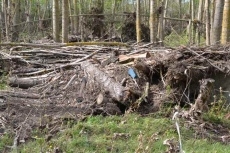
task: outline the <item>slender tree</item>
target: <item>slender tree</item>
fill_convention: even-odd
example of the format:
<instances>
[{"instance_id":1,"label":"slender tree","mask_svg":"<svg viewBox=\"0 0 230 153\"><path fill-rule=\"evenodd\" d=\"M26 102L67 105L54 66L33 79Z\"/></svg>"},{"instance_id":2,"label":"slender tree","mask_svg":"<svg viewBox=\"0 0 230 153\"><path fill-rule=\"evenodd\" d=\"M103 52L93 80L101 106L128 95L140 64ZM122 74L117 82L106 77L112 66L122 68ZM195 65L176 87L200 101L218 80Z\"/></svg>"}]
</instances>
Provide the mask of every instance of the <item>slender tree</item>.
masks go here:
<instances>
[{"instance_id":1,"label":"slender tree","mask_svg":"<svg viewBox=\"0 0 230 153\"><path fill-rule=\"evenodd\" d=\"M141 40L141 24L140 9L140 0L136 0L136 34L137 42L138 44Z\"/></svg>"},{"instance_id":2,"label":"slender tree","mask_svg":"<svg viewBox=\"0 0 230 153\"><path fill-rule=\"evenodd\" d=\"M26 23L27 29L27 31L30 33L32 29L31 26L31 22L30 24L31 20L31 8L32 2L30 0L26 0L26 2L25 6L27 9L25 11L26 19L27 25Z\"/></svg>"},{"instance_id":3,"label":"slender tree","mask_svg":"<svg viewBox=\"0 0 230 153\"><path fill-rule=\"evenodd\" d=\"M59 22L60 24L59 19L60 15L59 8L59 0L53 0L52 14L53 26L53 38L55 42L60 42L60 35L59 37L60 31L60 29Z\"/></svg>"},{"instance_id":4,"label":"slender tree","mask_svg":"<svg viewBox=\"0 0 230 153\"><path fill-rule=\"evenodd\" d=\"M66 0L63 0L62 3L62 43L67 43L68 41L69 24L69 16L68 11L69 13L68 8L68 2L67 4Z\"/></svg>"},{"instance_id":5,"label":"slender tree","mask_svg":"<svg viewBox=\"0 0 230 153\"><path fill-rule=\"evenodd\" d=\"M167 17L168 4L168 0L165 0L164 8L164 12L163 15L164 13L163 17L165 17L163 18ZM165 31L166 24L166 20L164 18L163 22L163 30ZM164 33L164 35L165 35L165 34ZM164 37L164 36L163 35L163 37Z\"/></svg>"},{"instance_id":6,"label":"slender tree","mask_svg":"<svg viewBox=\"0 0 230 153\"><path fill-rule=\"evenodd\" d=\"M211 44L214 45L220 42L220 35L222 26L223 25L219 23L222 23L223 11L224 4L224 0L217 0L216 2L215 9L214 18L212 32Z\"/></svg>"},{"instance_id":7,"label":"slender tree","mask_svg":"<svg viewBox=\"0 0 230 153\"><path fill-rule=\"evenodd\" d=\"M203 19L203 12L204 0L200 0L199 3L199 7L197 16L197 20L198 20L196 24L197 24L196 27L196 44L199 45L200 44L200 40L201 28L201 23Z\"/></svg>"},{"instance_id":8,"label":"slender tree","mask_svg":"<svg viewBox=\"0 0 230 153\"><path fill-rule=\"evenodd\" d=\"M163 10L164 6L164 1L166 0L162 0L160 6L160 10L161 8L160 12L158 11L159 22L158 31L158 36L160 41L160 45L163 46L163 39L164 33L163 28L163 24L164 18L163 20L164 12L164 8Z\"/></svg>"},{"instance_id":9,"label":"slender tree","mask_svg":"<svg viewBox=\"0 0 230 153\"><path fill-rule=\"evenodd\" d=\"M205 0L205 10L206 24L206 45L210 45L210 11L209 13L210 1L209 0Z\"/></svg>"},{"instance_id":10,"label":"slender tree","mask_svg":"<svg viewBox=\"0 0 230 153\"><path fill-rule=\"evenodd\" d=\"M156 23L155 5L156 7L155 0L150 0L150 16L149 20L150 30L150 41L151 43L156 42L156 29L157 27L155 21Z\"/></svg>"},{"instance_id":11,"label":"slender tree","mask_svg":"<svg viewBox=\"0 0 230 153\"><path fill-rule=\"evenodd\" d=\"M71 34L74 34L74 20L73 18L74 12L72 11L73 9L72 10L73 6L73 0L68 0L69 10L69 14L71 17L70 18L70 22Z\"/></svg>"},{"instance_id":12,"label":"slender tree","mask_svg":"<svg viewBox=\"0 0 230 153\"><path fill-rule=\"evenodd\" d=\"M221 44L225 44L230 41L230 0L225 0L224 6L223 17L222 25L221 40Z\"/></svg>"},{"instance_id":13,"label":"slender tree","mask_svg":"<svg viewBox=\"0 0 230 153\"><path fill-rule=\"evenodd\" d=\"M79 11L78 10L78 0L73 0L74 10L74 15L73 19L74 25L73 24L74 28L74 34L77 34L78 33L79 25L79 20L78 16L77 16Z\"/></svg>"},{"instance_id":14,"label":"slender tree","mask_svg":"<svg viewBox=\"0 0 230 153\"><path fill-rule=\"evenodd\" d=\"M19 28L21 28L17 25L20 23L20 0L14 0L12 1L13 15L13 21L12 34L11 41L13 42L18 41L19 37Z\"/></svg>"}]
</instances>

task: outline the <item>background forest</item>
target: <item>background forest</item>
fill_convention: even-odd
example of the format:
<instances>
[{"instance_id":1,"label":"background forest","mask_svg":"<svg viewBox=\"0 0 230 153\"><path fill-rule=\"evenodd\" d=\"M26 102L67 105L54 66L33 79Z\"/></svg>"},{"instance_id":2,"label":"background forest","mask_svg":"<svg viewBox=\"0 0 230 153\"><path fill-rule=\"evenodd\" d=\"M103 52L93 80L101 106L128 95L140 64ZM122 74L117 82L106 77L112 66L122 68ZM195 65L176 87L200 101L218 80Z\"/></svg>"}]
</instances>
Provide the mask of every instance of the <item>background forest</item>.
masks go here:
<instances>
[{"instance_id":1,"label":"background forest","mask_svg":"<svg viewBox=\"0 0 230 153\"><path fill-rule=\"evenodd\" d=\"M43 37L54 38L55 42L88 41L96 39L110 41L136 41L154 42L157 44L161 44L177 46L182 44L187 45L205 45L220 43L225 44L229 39L229 13L229 0L153 0L143 0L139 1L133 0L63 0L22 0L1 0L1 33L3 42L11 41L28 42Z\"/></svg>"}]
</instances>

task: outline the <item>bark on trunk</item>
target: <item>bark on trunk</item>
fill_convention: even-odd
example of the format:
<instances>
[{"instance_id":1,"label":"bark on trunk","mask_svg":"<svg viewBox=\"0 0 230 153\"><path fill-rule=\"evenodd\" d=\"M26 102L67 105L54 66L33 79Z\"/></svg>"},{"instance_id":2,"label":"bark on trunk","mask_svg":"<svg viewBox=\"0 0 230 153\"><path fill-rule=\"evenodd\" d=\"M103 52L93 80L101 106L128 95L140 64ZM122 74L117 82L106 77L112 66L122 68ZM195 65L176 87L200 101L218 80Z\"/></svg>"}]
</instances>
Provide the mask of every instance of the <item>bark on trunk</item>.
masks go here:
<instances>
[{"instance_id":1,"label":"bark on trunk","mask_svg":"<svg viewBox=\"0 0 230 153\"><path fill-rule=\"evenodd\" d=\"M68 2L67 4L65 0L63 0L62 3L62 43L67 43L68 41L69 23L69 19Z\"/></svg>"},{"instance_id":2,"label":"bark on trunk","mask_svg":"<svg viewBox=\"0 0 230 153\"><path fill-rule=\"evenodd\" d=\"M136 32L137 42L138 44L141 40L141 24L140 17L141 19L140 14L140 0L137 0L136 3Z\"/></svg>"},{"instance_id":3,"label":"bark on trunk","mask_svg":"<svg viewBox=\"0 0 230 153\"><path fill-rule=\"evenodd\" d=\"M126 104L124 103L128 95L128 91L127 93L125 89L121 84L122 83L117 82L112 78L107 75L107 74L100 70L92 64L90 62L86 61L82 63L81 66L89 75L90 78L87 79L95 79L100 85L102 87L107 91L109 91L110 94L112 98L113 98L117 101Z\"/></svg>"},{"instance_id":4,"label":"bark on trunk","mask_svg":"<svg viewBox=\"0 0 230 153\"><path fill-rule=\"evenodd\" d=\"M212 33L212 37L211 44L214 45L219 43L220 41L220 36L222 24L219 23L222 23L223 12L224 0L219 0L217 1L216 2L215 11L213 25Z\"/></svg>"},{"instance_id":5,"label":"bark on trunk","mask_svg":"<svg viewBox=\"0 0 230 153\"><path fill-rule=\"evenodd\" d=\"M59 13L60 15L59 10L59 1L57 0L53 0L53 9L52 7L53 11L52 9L53 13L52 15L53 25L53 37L55 42L60 42L60 38L59 36L60 32L59 19Z\"/></svg>"},{"instance_id":6,"label":"bark on trunk","mask_svg":"<svg viewBox=\"0 0 230 153\"><path fill-rule=\"evenodd\" d=\"M221 44L227 44L228 41L230 41L230 0L225 0L223 15L222 29L221 38Z\"/></svg>"}]
</instances>

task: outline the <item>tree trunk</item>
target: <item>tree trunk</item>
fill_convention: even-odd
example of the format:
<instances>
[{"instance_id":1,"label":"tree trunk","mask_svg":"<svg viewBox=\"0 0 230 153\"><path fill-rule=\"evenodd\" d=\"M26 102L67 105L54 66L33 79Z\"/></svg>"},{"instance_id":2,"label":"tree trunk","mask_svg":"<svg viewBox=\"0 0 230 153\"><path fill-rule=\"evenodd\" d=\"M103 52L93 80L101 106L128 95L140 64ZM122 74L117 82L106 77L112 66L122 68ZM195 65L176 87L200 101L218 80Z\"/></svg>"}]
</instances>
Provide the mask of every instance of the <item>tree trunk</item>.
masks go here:
<instances>
[{"instance_id":1,"label":"tree trunk","mask_svg":"<svg viewBox=\"0 0 230 153\"><path fill-rule=\"evenodd\" d=\"M19 29L20 27L18 25L20 21L20 0L14 0L11 2L13 2L12 4L14 12L13 21L12 34L11 41L14 42L18 41L19 37Z\"/></svg>"},{"instance_id":2,"label":"tree trunk","mask_svg":"<svg viewBox=\"0 0 230 153\"><path fill-rule=\"evenodd\" d=\"M9 33L9 29L10 25L9 27L11 19L10 10L9 12L10 8L10 5L9 7L10 3L10 2L6 0L1 1L5 4L3 4L4 10L4 16L5 22L5 26L6 32L5 30L6 34L6 40L8 43L10 38Z\"/></svg>"},{"instance_id":3,"label":"tree trunk","mask_svg":"<svg viewBox=\"0 0 230 153\"><path fill-rule=\"evenodd\" d=\"M210 34L212 38L213 31L213 27L215 12L215 6L216 0L211 0L210 5L210 24L211 28L210 31L211 29Z\"/></svg>"},{"instance_id":4,"label":"tree trunk","mask_svg":"<svg viewBox=\"0 0 230 153\"><path fill-rule=\"evenodd\" d=\"M182 0L179 0L179 18L182 19ZM179 33L183 32L182 31L182 23L183 25L182 21L179 21Z\"/></svg>"},{"instance_id":5,"label":"tree trunk","mask_svg":"<svg viewBox=\"0 0 230 153\"><path fill-rule=\"evenodd\" d=\"M74 21L73 16L74 12L73 14L72 9L73 1L72 0L68 0L69 8L69 15L72 16L68 19L70 19L70 24L71 34L74 35Z\"/></svg>"},{"instance_id":6,"label":"tree trunk","mask_svg":"<svg viewBox=\"0 0 230 153\"><path fill-rule=\"evenodd\" d=\"M31 25L32 25L31 22L30 17L31 19L31 5L32 5L30 0L26 0L26 5L25 5L27 9L25 10L26 16L26 20L27 24L26 25L28 34L29 33L33 32L30 30L32 30Z\"/></svg>"},{"instance_id":7,"label":"tree trunk","mask_svg":"<svg viewBox=\"0 0 230 153\"><path fill-rule=\"evenodd\" d=\"M79 22L78 18L79 19L77 15L78 15L78 0L74 0L73 2L74 8L74 15L73 19L74 25L74 34L77 34L78 32L79 24L78 20Z\"/></svg>"},{"instance_id":8,"label":"tree trunk","mask_svg":"<svg viewBox=\"0 0 230 153\"><path fill-rule=\"evenodd\" d=\"M59 38L60 30L59 22L60 24L59 19L60 15L59 8L59 0L53 0L53 6L52 11L53 11L52 15L53 25L53 38L55 42L60 42L60 36Z\"/></svg>"},{"instance_id":9,"label":"tree trunk","mask_svg":"<svg viewBox=\"0 0 230 153\"><path fill-rule=\"evenodd\" d=\"M65 0L63 0L62 3L62 43L67 43L68 41L69 24L69 20L68 7L68 2L67 4Z\"/></svg>"},{"instance_id":10,"label":"tree trunk","mask_svg":"<svg viewBox=\"0 0 230 153\"><path fill-rule=\"evenodd\" d=\"M209 9L210 3L209 5L209 0L205 0L205 8L206 22L206 45L210 45L210 14Z\"/></svg>"},{"instance_id":11,"label":"tree trunk","mask_svg":"<svg viewBox=\"0 0 230 153\"><path fill-rule=\"evenodd\" d=\"M230 41L230 0L225 0L224 6L223 17L222 27L221 40L221 44L225 44Z\"/></svg>"},{"instance_id":12,"label":"tree trunk","mask_svg":"<svg viewBox=\"0 0 230 153\"><path fill-rule=\"evenodd\" d=\"M158 31L159 41L161 46L163 46L163 37L164 33L163 28L163 22L164 18L163 20L164 9L161 9L161 13L159 13L159 20ZM164 8L164 0L162 0L160 7Z\"/></svg>"},{"instance_id":13,"label":"tree trunk","mask_svg":"<svg viewBox=\"0 0 230 153\"><path fill-rule=\"evenodd\" d=\"M197 16L198 22L196 24L196 28L197 26L196 31L196 44L199 45L200 43L200 38L201 32L202 28L201 30L202 24L201 25L203 18L203 12L204 0L200 0L199 3L199 8Z\"/></svg>"},{"instance_id":14,"label":"tree trunk","mask_svg":"<svg viewBox=\"0 0 230 153\"><path fill-rule=\"evenodd\" d=\"M195 4L194 0L191 0L191 10L192 16L191 14L192 19L191 17L192 21L192 28L191 26L192 30L191 37L192 39L191 44L194 44L195 42L195 27L196 29L194 21L195 17L195 6L194 2Z\"/></svg>"},{"instance_id":15,"label":"tree trunk","mask_svg":"<svg viewBox=\"0 0 230 153\"><path fill-rule=\"evenodd\" d=\"M141 42L141 24L140 9L140 0L137 0L136 3L136 33L137 43Z\"/></svg>"},{"instance_id":16,"label":"tree trunk","mask_svg":"<svg viewBox=\"0 0 230 153\"><path fill-rule=\"evenodd\" d=\"M164 9L164 14L163 18L164 17L163 24L163 28L164 32L166 29L165 30L166 25L166 21L165 17L167 17L167 12L168 4L168 0L165 0ZM165 32L164 34L165 37Z\"/></svg>"},{"instance_id":17,"label":"tree trunk","mask_svg":"<svg viewBox=\"0 0 230 153\"><path fill-rule=\"evenodd\" d=\"M156 29L157 27L156 24L157 26L156 21L156 12L155 14L156 7L156 3L154 1L156 0L150 0L150 16L149 20L150 30L150 42L152 43L156 42Z\"/></svg>"},{"instance_id":18,"label":"tree trunk","mask_svg":"<svg viewBox=\"0 0 230 153\"><path fill-rule=\"evenodd\" d=\"M84 18L82 15L84 13L83 10L84 12L83 8L84 4L83 6L83 0L80 0L79 10L80 14L79 12L80 16L81 14L80 19L80 26L81 40L82 42L85 41L84 25L83 17Z\"/></svg>"},{"instance_id":19,"label":"tree trunk","mask_svg":"<svg viewBox=\"0 0 230 153\"><path fill-rule=\"evenodd\" d=\"M216 0L215 11L213 24L212 35L211 44L214 45L219 43L220 41L220 36L222 25L219 23L222 23L223 12L224 0L218 0L217 2Z\"/></svg>"}]
</instances>

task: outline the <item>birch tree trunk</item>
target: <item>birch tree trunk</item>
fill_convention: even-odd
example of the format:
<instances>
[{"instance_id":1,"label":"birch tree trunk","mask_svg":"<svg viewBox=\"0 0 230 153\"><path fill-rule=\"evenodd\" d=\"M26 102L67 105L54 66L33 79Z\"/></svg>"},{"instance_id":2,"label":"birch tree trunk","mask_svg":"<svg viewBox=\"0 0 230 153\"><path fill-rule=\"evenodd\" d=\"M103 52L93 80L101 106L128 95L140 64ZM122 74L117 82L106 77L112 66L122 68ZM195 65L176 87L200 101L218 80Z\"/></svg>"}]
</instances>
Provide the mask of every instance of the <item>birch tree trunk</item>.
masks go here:
<instances>
[{"instance_id":1,"label":"birch tree trunk","mask_svg":"<svg viewBox=\"0 0 230 153\"><path fill-rule=\"evenodd\" d=\"M205 9L206 23L206 45L210 45L210 14L209 9L210 3L209 5L209 0L205 0Z\"/></svg>"},{"instance_id":2,"label":"birch tree trunk","mask_svg":"<svg viewBox=\"0 0 230 153\"><path fill-rule=\"evenodd\" d=\"M222 23L223 14L224 0L217 0L216 3L215 8L214 19L213 24L212 35L211 44L214 45L219 43L220 41L220 36L222 25L219 23Z\"/></svg>"},{"instance_id":3,"label":"birch tree trunk","mask_svg":"<svg viewBox=\"0 0 230 153\"><path fill-rule=\"evenodd\" d=\"M59 19L60 15L59 6L59 0L53 0L52 14L53 30L53 38L55 42L60 42L60 35L59 37L60 31L60 29L59 22L60 24Z\"/></svg>"},{"instance_id":4,"label":"birch tree trunk","mask_svg":"<svg viewBox=\"0 0 230 153\"><path fill-rule=\"evenodd\" d=\"M221 38L221 44L225 44L230 41L230 0L225 0L224 6L223 17L222 27Z\"/></svg>"},{"instance_id":5,"label":"birch tree trunk","mask_svg":"<svg viewBox=\"0 0 230 153\"><path fill-rule=\"evenodd\" d=\"M140 9L140 0L136 0L136 36L137 42L138 44L141 40L141 24Z\"/></svg>"}]
</instances>

